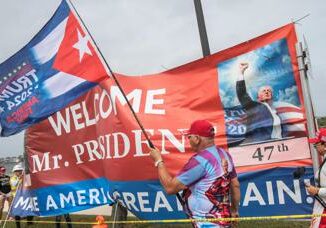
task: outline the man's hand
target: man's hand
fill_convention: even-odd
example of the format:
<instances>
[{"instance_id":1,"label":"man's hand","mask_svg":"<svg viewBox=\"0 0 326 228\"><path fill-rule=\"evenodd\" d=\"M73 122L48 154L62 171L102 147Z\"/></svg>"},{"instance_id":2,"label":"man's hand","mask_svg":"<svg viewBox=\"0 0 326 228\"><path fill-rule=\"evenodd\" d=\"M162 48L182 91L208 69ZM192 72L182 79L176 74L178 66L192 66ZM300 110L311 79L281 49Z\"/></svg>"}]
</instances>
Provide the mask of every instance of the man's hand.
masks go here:
<instances>
[{"instance_id":1,"label":"man's hand","mask_svg":"<svg viewBox=\"0 0 326 228\"><path fill-rule=\"evenodd\" d=\"M246 70L247 68L248 70L249 64L247 63L240 63L239 68L242 75L244 75L244 73Z\"/></svg>"},{"instance_id":2,"label":"man's hand","mask_svg":"<svg viewBox=\"0 0 326 228\"><path fill-rule=\"evenodd\" d=\"M231 214L231 218L238 218L239 216L239 214L238 209L236 209L232 207L230 209ZM232 226L233 227L238 227L238 221L233 221L231 222Z\"/></svg>"},{"instance_id":3,"label":"man's hand","mask_svg":"<svg viewBox=\"0 0 326 228\"><path fill-rule=\"evenodd\" d=\"M10 193L5 194L6 198L9 198L13 196L12 192L8 192Z\"/></svg>"},{"instance_id":4,"label":"man's hand","mask_svg":"<svg viewBox=\"0 0 326 228\"><path fill-rule=\"evenodd\" d=\"M231 215L232 218L236 218L239 217L239 213L238 211L240 199L240 185L239 181L237 177L231 179L230 187L231 199L231 205L230 209ZM238 225L238 221L232 221L232 227L237 227Z\"/></svg>"},{"instance_id":5,"label":"man's hand","mask_svg":"<svg viewBox=\"0 0 326 228\"><path fill-rule=\"evenodd\" d=\"M310 186L306 186L307 191L310 195L314 196L318 194L319 190L319 188L312 185L308 185Z\"/></svg>"},{"instance_id":6,"label":"man's hand","mask_svg":"<svg viewBox=\"0 0 326 228\"><path fill-rule=\"evenodd\" d=\"M160 151L156 148L150 148L150 155L153 161L156 162L163 159L162 158Z\"/></svg>"}]
</instances>

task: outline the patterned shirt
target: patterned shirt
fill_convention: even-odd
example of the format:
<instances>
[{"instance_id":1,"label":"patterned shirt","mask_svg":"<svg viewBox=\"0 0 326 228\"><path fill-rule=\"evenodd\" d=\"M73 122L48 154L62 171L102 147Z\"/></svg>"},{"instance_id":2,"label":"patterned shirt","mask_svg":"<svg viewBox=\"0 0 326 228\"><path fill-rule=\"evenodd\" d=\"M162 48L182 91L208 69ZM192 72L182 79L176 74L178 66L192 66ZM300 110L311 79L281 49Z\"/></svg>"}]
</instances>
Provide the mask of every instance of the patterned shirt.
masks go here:
<instances>
[{"instance_id":1,"label":"patterned shirt","mask_svg":"<svg viewBox=\"0 0 326 228\"><path fill-rule=\"evenodd\" d=\"M205 218L225 218L230 217L230 196L229 198L230 181L237 176L231 156L224 150L215 146L213 146L201 151L192 157L177 176L177 179L182 183L188 187L183 193L185 204L185 210L189 217L196 219ZM194 224L199 227L216 227L220 226L224 227L228 227L231 223L223 221L210 223L204 223L202 222Z\"/></svg>"}]
</instances>

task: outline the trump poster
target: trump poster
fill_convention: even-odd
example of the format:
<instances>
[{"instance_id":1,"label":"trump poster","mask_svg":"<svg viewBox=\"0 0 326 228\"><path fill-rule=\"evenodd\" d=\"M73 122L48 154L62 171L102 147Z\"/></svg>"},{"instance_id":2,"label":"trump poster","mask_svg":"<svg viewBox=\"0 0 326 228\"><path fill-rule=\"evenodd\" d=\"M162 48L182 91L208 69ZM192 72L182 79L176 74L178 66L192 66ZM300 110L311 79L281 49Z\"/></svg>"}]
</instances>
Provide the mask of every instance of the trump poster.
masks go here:
<instances>
[{"instance_id":1,"label":"trump poster","mask_svg":"<svg viewBox=\"0 0 326 228\"><path fill-rule=\"evenodd\" d=\"M149 75L132 76L116 75L130 103L154 145L161 150L165 164L172 175L176 175L194 153L190 149L188 141L182 133L195 119L206 119L216 127L215 143L228 150L233 158L241 184L241 194L240 211L241 216L261 216L302 214L311 212L313 198L309 197L300 181L293 179L292 173L298 165L307 167L308 173L302 178L309 182L311 173L311 158L306 135L306 118L295 50L296 37L293 23L261 36L220 52L165 72ZM23 188L13 204L13 211L18 210L39 215L55 215L89 208L118 201L139 218L144 219L162 219L185 218L182 208L175 195L167 195L159 182L156 168L149 156L147 141L132 115L119 89L112 81L108 80L73 102L41 123L29 129L26 136L26 150L28 158L30 185ZM38 203L28 207L28 194Z\"/></svg>"}]
</instances>

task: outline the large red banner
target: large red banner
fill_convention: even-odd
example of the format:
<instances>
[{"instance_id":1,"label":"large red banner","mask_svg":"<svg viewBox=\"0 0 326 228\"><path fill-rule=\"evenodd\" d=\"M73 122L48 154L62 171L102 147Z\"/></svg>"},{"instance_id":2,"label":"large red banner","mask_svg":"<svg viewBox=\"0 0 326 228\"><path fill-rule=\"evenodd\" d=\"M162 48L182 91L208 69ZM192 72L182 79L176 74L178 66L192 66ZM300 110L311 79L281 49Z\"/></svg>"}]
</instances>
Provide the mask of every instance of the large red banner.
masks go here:
<instances>
[{"instance_id":1,"label":"large red banner","mask_svg":"<svg viewBox=\"0 0 326 228\"><path fill-rule=\"evenodd\" d=\"M295 50L296 37L293 23L269 33L210 56L165 72L151 75L135 76L116 75L128 99L154 145L161 149L165 163L169 171L175 175L193 154L185 137L182 133L195 119L207 119L217 128L216 144L229 150L234 159L238 173L245 174L275 167L288 167L311 165L310 153L307 142L305 126L306 122L301 87ZM144 136L131 113L118 87L110 79L41 123L30 128L27 133L26 144L31 181L30 190L36 192L37 197L45 199L38 204L48 204L47 195L38 196L38 189L50 189L64 184L74 186L71 191L82 188L78 183L98 178L105 180L108 187L107 194L108 201L85 202L85 207L78 207L71 204L65 208L70 211L78 210L119 200L130 210L140 217L151 219L175 217L180 215L166 212L182 210L175 199L165 198L159 194L162 190L157 179L157 171L148 154L148 146ZM270 123L264 117L261 126L259 120L254 127L250 126L250 109L241 102L237 81L239 66L244 63L249 66L248 73L245 78L247 93L252 102L258 102L255 94L264 83L272 87L274 103L269 107L273 117ZM243 206L250 206L251 193L247 186L248 179L242 181ZM264 138L253 137L248 143L249 135L258 129L272 129L270 134ZM44 206L43 215L61 213L64 208L51 208ZM272 177L274 173L268 173L257 185ZM58 195L58 203L63 192L49 191ZM260 194L264 196L271 194L268 187L266 192ZM265 214L274 209L269 207ZM259 115L259 109L254 115ZM281 207L281 202L275 206Z\"/></svg>"}]
</instances>

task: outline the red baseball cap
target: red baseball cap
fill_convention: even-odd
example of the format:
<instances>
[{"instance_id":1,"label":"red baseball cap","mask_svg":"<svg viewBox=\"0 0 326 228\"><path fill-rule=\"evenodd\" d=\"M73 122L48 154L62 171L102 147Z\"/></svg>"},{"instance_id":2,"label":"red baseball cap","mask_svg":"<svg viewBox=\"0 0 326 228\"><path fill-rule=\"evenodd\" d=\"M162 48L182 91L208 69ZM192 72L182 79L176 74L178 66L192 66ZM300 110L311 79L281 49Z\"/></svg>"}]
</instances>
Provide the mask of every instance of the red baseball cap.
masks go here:
<instances>
[{"instance_id":1,"label":"red baseball cap","mask_svg":"<svg viewBox=\"0 0 326 228\"><path fill-rule=\"evenodd\" d=\"M315 138L311 138L309 139L309 143L315 144L318 143L322 142L326 142L326 128L320 128L316 133L316 134Z\"/></svg>"},{"instance_id":2,"label":"red baseball cap","mask_svg":"<svg viewBox=\"0 0 326 228\"><path fill-rule=\"evenodd\" d=\"M5 172L6 170L7 169L3 166L0 166L0 171Z\"/></svg>"},{"instance_id":3,"label":"red baseball cap","mask_svg":"<svg viewBox=\"0 0 326 228\"><path fill-rule=\"evenodd\" d=\"M214 137L215 135L214 128L212 124L206 120L196 120L191 124L190 129L189 129L184 133L187 135L198 135L204 137Z\"/></svg>"}]
</instances>

